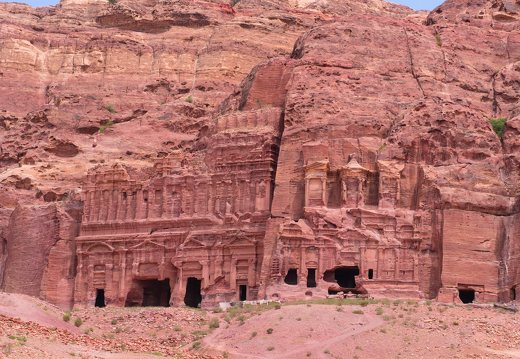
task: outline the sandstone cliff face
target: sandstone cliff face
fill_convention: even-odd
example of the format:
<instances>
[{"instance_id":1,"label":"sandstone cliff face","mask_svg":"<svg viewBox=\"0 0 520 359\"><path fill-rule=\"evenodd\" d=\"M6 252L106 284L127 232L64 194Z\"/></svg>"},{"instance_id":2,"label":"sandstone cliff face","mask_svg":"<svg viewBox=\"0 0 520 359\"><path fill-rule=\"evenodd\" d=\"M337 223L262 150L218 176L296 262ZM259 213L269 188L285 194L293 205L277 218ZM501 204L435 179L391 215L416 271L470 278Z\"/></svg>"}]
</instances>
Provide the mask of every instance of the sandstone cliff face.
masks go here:
<instances>
[{"instance_id":1,"label":"sandstone cliff face","mask_svg":"<svg viewBox=\"0 0 520 359\"><path fill-rule=\"evenodd\" d=\"M39 295L63 306L90 303L101 288L113 304L143 300L149 280L169 281L172 305L186 300L190 278L200 281L203 301L233 300L350 291L375 295L399 295L458 300L458 293L473 293L478 301L515 299L518 281L518 156L517 152L520 43L517 2L449 0L428 15L380 1L242 1L232 8L225 1L119 2L113 7L103 1L63 1L58 7L36 9L14 4L1 4L0 88L7 95L0 98L1 221L0 250L5 265L3 289ZM37 237L45 249L32 271L39 273L26 289L15 286L22 278L20 259L29 253L27 242L52 219L59 224ZM84 213L64 216L67 201L82 192ZM489 119L507 118L503 137L494 132ZM59 201L44 210L16 207Z\"/></svg>"}]
</instances>

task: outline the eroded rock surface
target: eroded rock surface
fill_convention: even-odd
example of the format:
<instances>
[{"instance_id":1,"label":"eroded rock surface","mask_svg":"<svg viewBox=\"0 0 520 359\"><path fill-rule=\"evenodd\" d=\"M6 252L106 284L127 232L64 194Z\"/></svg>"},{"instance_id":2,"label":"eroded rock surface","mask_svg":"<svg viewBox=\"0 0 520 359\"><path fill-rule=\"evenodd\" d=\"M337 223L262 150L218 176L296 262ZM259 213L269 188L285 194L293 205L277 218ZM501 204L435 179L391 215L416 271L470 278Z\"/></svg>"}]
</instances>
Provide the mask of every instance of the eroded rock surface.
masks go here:
<instances>
[{"instance_id":1,"label":"eroded rock surface","mask_svg":"<svg viewBox=\"0 0 520 359\"><path fill-rule=\"evenodd\" d=\"M0 223L2 288L43 297L60 305L209 305L224 301L316 296L345 292L371 295L434 298L446 301L506 301L515 299L519 278L518 167L520 36L518 28L518 4L513 1L475 1L449 0L429 14L379 1L242 1L231 7L227 2L211 1L142 2L64 1L57 7L34 9L18 4L1 4L0 90L10 95L0 97ZM25 289L18 285L28 244L50 217L58 228L41 231L42 260L32 262L38 275ZM507 119L502 137L493 130L489 119ZM82 211L75 200L81 196Z\"/></svg>"}]
</instances>

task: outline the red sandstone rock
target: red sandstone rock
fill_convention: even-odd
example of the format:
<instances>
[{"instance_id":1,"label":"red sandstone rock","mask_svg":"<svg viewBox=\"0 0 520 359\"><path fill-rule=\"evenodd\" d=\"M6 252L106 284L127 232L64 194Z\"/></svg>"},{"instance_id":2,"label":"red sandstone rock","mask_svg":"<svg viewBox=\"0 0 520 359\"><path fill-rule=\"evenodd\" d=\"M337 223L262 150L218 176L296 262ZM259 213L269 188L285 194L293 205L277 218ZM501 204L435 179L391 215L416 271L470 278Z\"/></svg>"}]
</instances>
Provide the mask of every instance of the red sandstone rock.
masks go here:
<instances>
[{"instance_id":1,"label":"red sandstone rock","mask_svg":"<svg viewBox=\"0 0 520 359\"><path fill-rule=\"evenodd\" d=\"M63 1L59 7L36 9L14 4L0 4L3 22L0 56L1 90L10 95L0 98L0 141L2 246L3 289L38 295L62 306L94 304L96 298L112 305L169 304L210 305L221 301L314 295L348 291L373 295L425 297L453 301L459 292L475 292L475 301L514 300L518 278L518 145L518 63L520 59L517 6L513 1L474 1L450 0L428 15L375 0L325 3L242 1L232 9L218 1L165 3L121 1L112 7L103 1ZM499 138L488 121L493 118L507 118L503 139ZM67 199L81 192L84 213L67 207ZM59 202L44 208L24 205L41 205L41 201ZM42 244L37 254L31 242ZM27 266L27 256L36 258Z\"/></svg>"}]
</instances>

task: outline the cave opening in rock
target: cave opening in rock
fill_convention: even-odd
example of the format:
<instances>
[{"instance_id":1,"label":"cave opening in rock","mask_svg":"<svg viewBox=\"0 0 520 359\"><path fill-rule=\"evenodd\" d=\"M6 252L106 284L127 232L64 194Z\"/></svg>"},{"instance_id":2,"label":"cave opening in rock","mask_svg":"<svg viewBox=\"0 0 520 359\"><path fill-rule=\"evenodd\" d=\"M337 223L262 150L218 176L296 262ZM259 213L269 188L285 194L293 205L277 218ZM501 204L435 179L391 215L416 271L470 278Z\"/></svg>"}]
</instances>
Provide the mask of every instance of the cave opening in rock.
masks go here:
<instances>
[{"instance_id":1,"label":"cave opening in rock","mask_svg":"<svg viewBox=\"0 0 520 359\"><path fill-rule=\"evenodd\" d=\"M368 279L373 279L374 275L374 273L373 269L369 269L368 272Z\"/></svg>"},{"instance_id":2,"label":"cave opening in rock","mask_svg":"<svg viewBox=\"0 0 520 359\"><path fill-rule=\"evenodd\" d=\"M239 285L239 300L242 301L246 301L247 299L247 285Z\"/></svg>"},{"instance_id":3,"label":"cave opening in rock","mask_svg":"<svg viewBox=\"0 0 520 359\"><path fill-rule=\"evenodd\" d=\"M105 301L105 293L104 289L96 289L96 293L95 306L96 307L102 308L106 306Z\"/></svg>"},{"instance_id":4,"label":"cave opening in rock","mask_svg":"<svg viewBox=\"0 0 520 359\"><path fill-rule=\"evenodd\" d=\"M293 268L290 268L287 273L284 280L285 283L291 285L297 285L298 281L298 278L297 269Z\"/></svg>"},{"instance_id":5,"label":"cave opening in rock","mask_svg":"<svg viewBox=\"0 0 520 359\"><path fill-rule=\"evenodd\" d=\"M513 286L510 290L510 299L511 301L515 301L516 299L516 286Z\"/></svg>"},{"instance_id":6,"label":"cave opening in rock","mask_svg":"<svg viewBox=\"0 0 520 359\"><path fill-rule=\"evenodd\" d=\"M187 306L191 307L198 308L201 303L202 299L201 290L201 280L194 277L189 277L187 281L186 288L186 293L184 298L184 302Z\"/></svg>"},{"instance_id":7,"label":"cave opening in rock","mask_svg":"<svg viewBox=\"0 0 520 359\"><path fill-rule=\"evenodd\" d=\"M340 267L335 269L334 273L334 277L339 286L343 288L356 288L355 276L359 275L359 267L355 266L356 267Z\"/></svg>"},{"instance_id":8,"label":"cave opening in rock","mask_svg":"<svg viewBox=\"0 0 520 359\"><path fill-rule=\"evenodd\" d=\"M307 287L310 288L314 288L317 286L316 281L316 269L314 268L310 268L308 269L307 280Z\"/></svg>"},{"instance_id":9,"label":"cave opening in rock","mask_svg":"<svg viewBox=\"0 0 520 359\"><path fill-rule=\"evenodd\" d=\"M169 278L164 280L134 280L126 298L125 305L126 307L145 306L161 306L168 307L169 305L171 290L170 291Z\"/></svg>"},{"instance_id":10,"label":"cave opening in rock","mask_svg":"<svg viewBox=\"0 0 520 359\"><path fill-rule=\"evenodd\" d=\"M475 290L473 289L459 289L459 297L461 301L465 304L473 303L475 299Z\"/></svg>"},{"instance_id":11,"label":"cave opening in rock","mask_svg":"<svg viewBox=\"0 0 520 359\"><path fill-rule=\"evenodd\" d=\"M170 287L168 279L160 281L158 280L149 280L143 281L143 295L142 306L159 306L168 307L171 293Z\"/></svg>"}]
</instances>

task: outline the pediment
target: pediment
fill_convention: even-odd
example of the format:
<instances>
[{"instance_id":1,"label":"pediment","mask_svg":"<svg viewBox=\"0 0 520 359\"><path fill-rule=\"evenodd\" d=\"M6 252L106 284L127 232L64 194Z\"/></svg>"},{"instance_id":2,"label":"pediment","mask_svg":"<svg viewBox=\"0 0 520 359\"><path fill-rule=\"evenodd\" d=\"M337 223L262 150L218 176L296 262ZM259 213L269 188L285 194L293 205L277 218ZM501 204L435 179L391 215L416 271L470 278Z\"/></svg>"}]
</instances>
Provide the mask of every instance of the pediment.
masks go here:
<instances>
[{"instance_id":1,"label":"pediment","mask_svg":"<svg viewBox=\"0 0 520 359\"><path fill-rule=\"evenodd\" d=\"M187 248L206 248L207 246L203 243L200 241L193 238L190 239L189 239L184 243L183 243L182 247L186 249Z\"/></svg>"},{"instance_id":2,"label":"pediment","mask_svg":"<svg viewBox=\"0 0 520 359\"><path fill-rule=\"evenodd\" d=\"M230 246L248 246L255 245L256 243L256 241L248 238L246 237L239 237L232 240L227 244Z\"/></svg>"},{"instance_id":3,"label":"pediment","mask_svg":"<svg viewBox=\"0 0 520 359\"><path fill-rule=\"evenodd\" d=\"M129 248L131 250L153 250L164 249L165 247L164 245L150 240L146 240L134 246Z\"/></svg>"},{"instance_id":4,"label":"pediment","mask_svg":"<svg viewBox=\"0 0 520 359\"><path fill-rule=\"evenodd\" d=\"M104 242L99 242L101 243L96 243L90 246L86 251L88 253L95 253L112 252L114 251L114 247L113 247L108 244Z\"/></svg>"}]
</instances>

